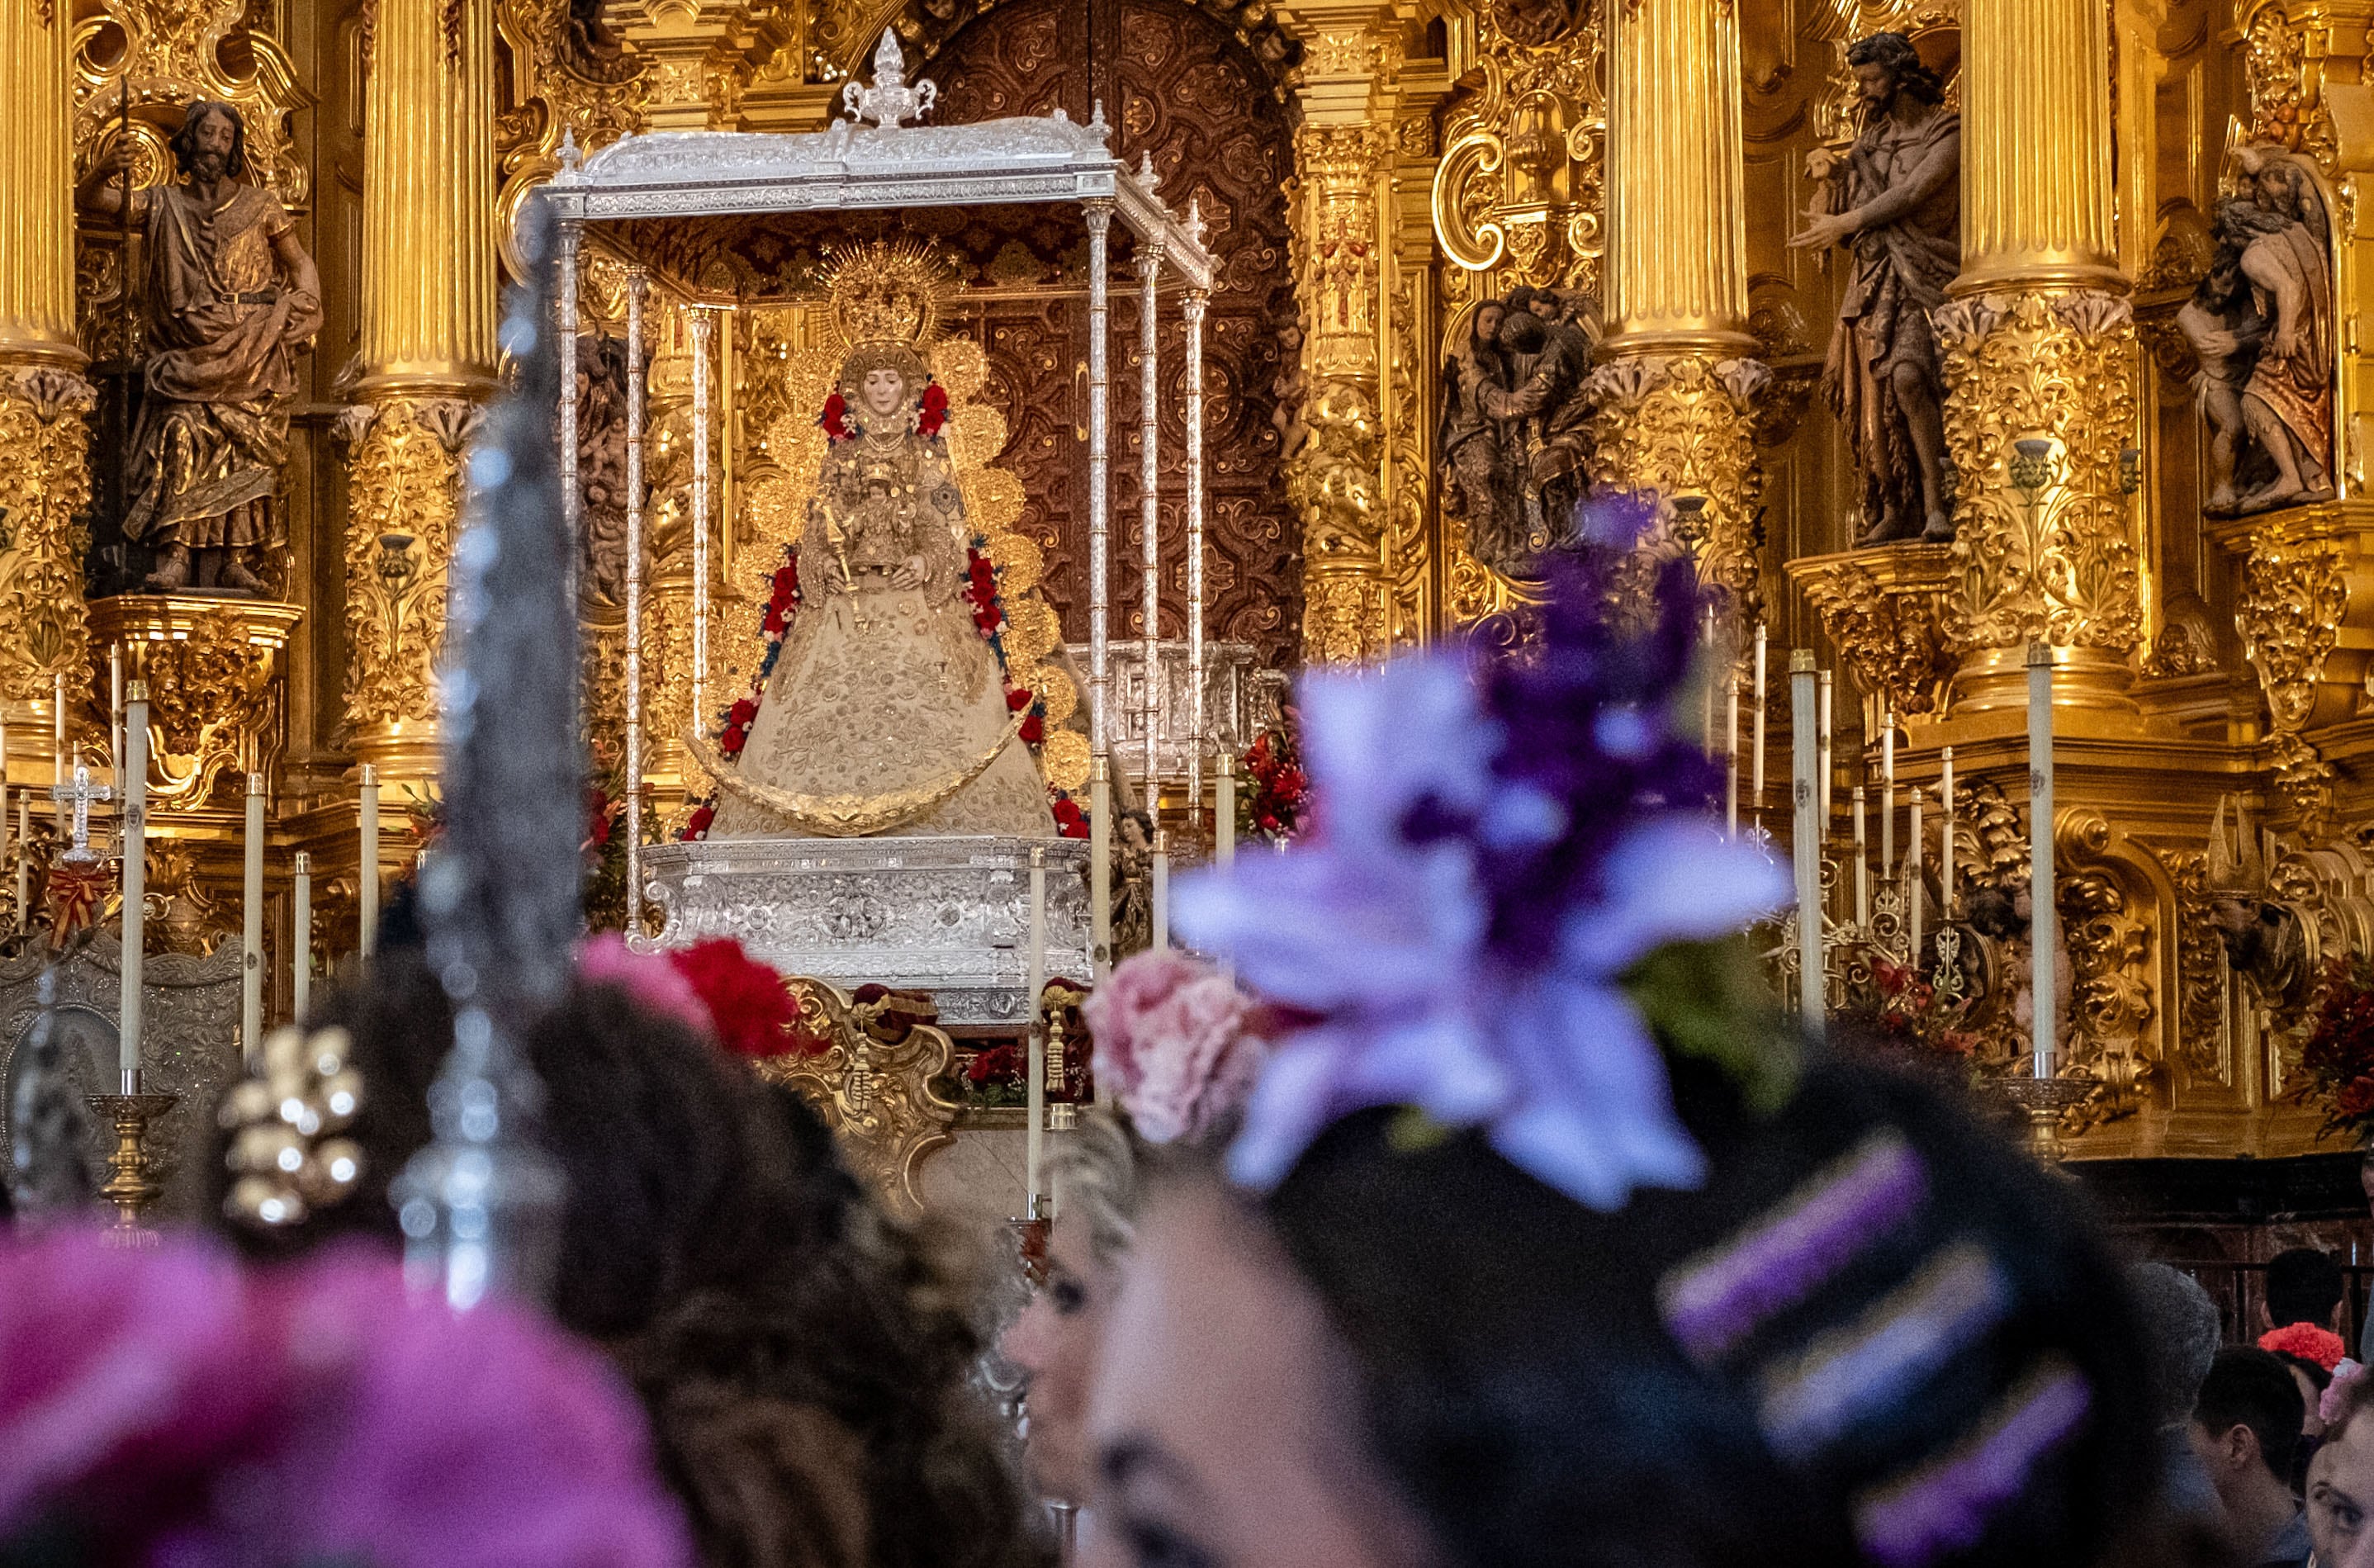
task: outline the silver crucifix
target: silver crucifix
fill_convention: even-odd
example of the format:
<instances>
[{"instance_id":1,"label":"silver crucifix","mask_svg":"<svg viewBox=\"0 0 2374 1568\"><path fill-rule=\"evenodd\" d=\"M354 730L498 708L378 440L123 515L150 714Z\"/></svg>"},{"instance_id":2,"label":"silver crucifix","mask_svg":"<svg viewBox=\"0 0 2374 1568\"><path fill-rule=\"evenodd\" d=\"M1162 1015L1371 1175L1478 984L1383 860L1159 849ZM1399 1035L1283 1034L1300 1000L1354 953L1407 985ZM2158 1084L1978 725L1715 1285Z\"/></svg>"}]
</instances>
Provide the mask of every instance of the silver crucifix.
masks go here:
<instances>
[{"instance_id":1,"label":"silver crucifix","mask_svg":"<svg viewBox=\"0 0 2374 1568\"><path fill-rule=\"evenodd\" d=\"M77 748L74 754L70 786L54 784L50 793L52 801L62 805L71 801L73 809L70 847L61 858L67 862L88 862L99 859L89 848L89 810L93 802L106 802L114 799L115 791L111 786L93 784L88 767Z\"/></svg>"}]
</instances>

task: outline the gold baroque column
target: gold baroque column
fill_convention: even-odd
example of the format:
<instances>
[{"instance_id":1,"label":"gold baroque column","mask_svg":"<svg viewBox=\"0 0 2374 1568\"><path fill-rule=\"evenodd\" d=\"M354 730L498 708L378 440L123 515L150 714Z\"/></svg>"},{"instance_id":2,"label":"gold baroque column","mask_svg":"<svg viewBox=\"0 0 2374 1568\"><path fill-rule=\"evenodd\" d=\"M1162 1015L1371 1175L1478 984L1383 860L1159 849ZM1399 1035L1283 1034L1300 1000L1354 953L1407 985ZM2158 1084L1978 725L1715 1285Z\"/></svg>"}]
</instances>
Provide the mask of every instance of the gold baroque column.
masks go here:
<instances>
[{"instance_id":1,"label":"gold baroque column","mask_svg":"<svg viewBox=\"0 0 2374 1568\"><path fill-rule=\"evenodd\" d=\"M1730 0L1628 0L1616 7L1609 72L1606 284L1610 323L1604 365L1592 377L1594 485L1604 489L1654 490L1676 500L1674 532L1698 560L1702 577L1752 614L1763 598L1751 528L1759 484L1751 414L1770 373L1748 355L1741 114L1742 94L1736 12Z\"/></svg>"},{"instance_id":2,"label":"gold baroque column","mask_svg":"<svg viewBox=\"0 0 2374 1568\"><path fill-rule=\"evenodd\" d=\"M10 720L24 750L46 750L55 675L64 673L76 696L85 688L88 637L76 515L89 501L88 414L95 403L76 342L70 48L74 19L65 0L14 0L0 12L0 99L9 106L0 122L0 448L8 458L0 467L0 715Z\"/></svg>"},{"instance_id":3,"label":"gold baroque column","mask_svg":"<svg viewBox=\"0 0 2374 1568\"><path fill-rule=\"evenodd\" d=\"M1956 712L1974 712L2024 703L2024 647L2031 638L2050 642L2065 668L2058 686L2079 705L2127 707L2128 657L2143 634L2143 604L2132 502L2136 342L2126 282L2114 263L2108 9L2085 0L1969 0L1963 35L1963 268L1934 320L1948 383L1945 435L1959 481L1954 557L1962 579L1952 611L1952 637L1962 657Z\"/></svg>"},{"instance_id":4,"label":"gold baroque column","mask_svg":"<svg viewBox=\"0 0 2374 1568\"><path fill-rule=\"evenodd\" d=\"M359 405L342 428L350 442L347 589L348 744L359 761L378 765L383 784L433 778L437 765L433 667L444 625L447 568L460 498L460 461L480 399L494 384L496 302L491 0L381 0L367 87Z\"/></svg>"}]
</instances>

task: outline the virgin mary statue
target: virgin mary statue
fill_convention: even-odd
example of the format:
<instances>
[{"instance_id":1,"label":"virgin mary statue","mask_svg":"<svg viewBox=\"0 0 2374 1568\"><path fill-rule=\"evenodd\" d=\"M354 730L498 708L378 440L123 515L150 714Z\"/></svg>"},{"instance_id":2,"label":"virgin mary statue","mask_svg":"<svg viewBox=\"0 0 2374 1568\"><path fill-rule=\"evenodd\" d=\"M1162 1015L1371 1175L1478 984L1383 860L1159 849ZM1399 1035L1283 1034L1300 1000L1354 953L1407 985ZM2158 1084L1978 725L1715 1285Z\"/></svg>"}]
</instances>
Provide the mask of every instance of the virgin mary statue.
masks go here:
<instances>
[{"instance_id":1,"label":"virgin mary statue","mask_svg":"<svg viewBox=\"0 0 2374 1568\"><path fill-rule=\"evenodd\" d=\"M907 341L860 341L842 363L839 396L826 413L827 447L796 556L804 599L789 626L737 758L726 762L703 742L696 749L723 790L709 837L856 837L880 834L1052 837L1055 831L1047 791L1008 703L998 653L977 631L966 599L969 528L922 357Z\"/></svg>"}]
</instances>

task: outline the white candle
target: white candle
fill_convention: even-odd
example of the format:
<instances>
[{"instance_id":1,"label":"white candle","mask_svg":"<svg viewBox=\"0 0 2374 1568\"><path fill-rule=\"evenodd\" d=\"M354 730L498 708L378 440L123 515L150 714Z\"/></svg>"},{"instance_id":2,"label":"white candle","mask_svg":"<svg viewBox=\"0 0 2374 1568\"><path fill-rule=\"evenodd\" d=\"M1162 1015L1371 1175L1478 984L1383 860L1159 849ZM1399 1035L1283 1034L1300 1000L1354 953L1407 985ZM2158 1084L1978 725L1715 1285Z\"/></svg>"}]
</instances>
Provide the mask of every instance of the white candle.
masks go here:
<instances>
[{"instance_id":1,"label":"white candle","mask_svg":"<svg viewBox=\"0 0 2374 1568\"><path fill-rule=\"evenodd\" d=\"M1864 787L1858 785L1851 791L1855 923L1859 931L1867 930L1869 924L1868 877Z\"/></svg>"},{"instance_id":2,"label":"white candle","mask_svg":"<svg viewBox=\"0 0 2374 1568\"><path fill-rule=\"evenodd\" d=\"M140 1093L145 921L146 783L148 707L145 682L132 683L127 715L127 748L123 807L122 858L123 927L119 997L119 1062L124 1094Z\"/></svg>"},{"instance_id":3,"label":"white candle","mask_svg":"<svg viewBox=\"0 0 2374 1568\"><path fill-rule=\"evenodd\" d=\"M1715 702L1713 678L1714 654L1716 644L1715 612L1710 603L1706 607L1702 639L1704 681L1702 695L1702 740L1705 758L1710 762L1715 755Z\"/></svg>"},{"instance_id":4,"label":"white candle","mask_svg":"<svg viewBox=\"0 0 2374 1568\"><path fill-rule=\"evenodd\" d=\"M312 920L312 881L309 853L300 850L295 855L293 883L293 1008L294 1021L301 1026L310 1009L311 957L311 935Z\"/></svg>"},{"instance_id":5,"label":"white candle","mask_svg":"<svg viewBox=\"0 0 2374 1568\"><path fill-rule=\"evenodd\" d=\"M6 720L0 720L0 868L6 867L10 841L9 834L6 731ZM20 897L17 907L18 928L22 930L27 923Z\"/></svg>"},{"instance_id":6,"label":"white candle","mask_svg":"<svg viewBox=\"0 0 2374 1568\"><path fill-rule=\"evenodd\" d=\"M1150 870L1151 914L1151 947L1158 953L1169 948L1169 859L1167 848L1167 830L1158 829L1154 837Z\"/></svg>"},{"instance_id":7,"label":"white candle","mask_svg":"<svg viewBox=\"0 0 2374 1568\"><path fill-rule=\"evenodd\" d=\"M29 907L30 881L29 876L31 847L29 833L29 791L18 797L17 821L18 853L15 883L15 895L20 930L29 930L33 923L33 913Z\"/></svg>"},{"instance_id":8,"label":"white candle","mask_svg":"<svg viewBox=\"0 0 2374 1568\"><path fill-rule=\"evenodd\" d=\"M375 953L380 898L380 788L375 766L366 764L361 766L359 790L360 852L358 866L358 949L367 959Z\"/></svg>"},{"instance_id":9,"label":"white candle","mask_svg":"<svg viewBox=\"0 0 2374 1568\"><path fill-rule=\"evenodd\" d=\"M1818 755L1816 719L1817 681L1812 650L1800 649L1792 651L1792 795L1794 809L1793 854L1801 971L1800 1010L1802 1025L1817 1038L1822 1033L1825 1001L1823 910L1820 896L1820 838L1816 816L1818 795L1814 776Z\"/></svg>"},{"instance_id":10,"label":"white candle","mask_svg":"<svg viewBox=\"0 0 2374 1568\"><path fill-rule=\"evenodd\" d=\"M1766 710L1768 695L1767 673L1767 627L1760 621L1755 629L1753 666L1753 731L1751 792L1751 809L1760 814L1766 781Z\"/></svg>"},{"instance_id":11,"label":"white candle","mask_svg":"<svg viewBox=\"0 0 2374 1568\"><path fill-rule=\"evenodd\" d=\"M1739 712L1739 677L1735 668L1730 672L1727 681L1725 739L1725 827L1727 837L1736 837L1739 797L1739 757L1738 736Z\"/></svg>"},{"instance_id":12,"label":"white candle","mask_svg":"<svg viewBox=\"0 0 2374 1568\"><path fill-rule=\"evenodd\" d=\"M263 935L264 898L263 858L264 835L264 777L259 772L248 774L245 802L241 995L241 1035L246 1066L252 1073L260 1066L263 1035Z\"/></svg>"},{"instance_id":13,"label":"white candle","mask_svg":"<svg viewBox=\"0 0 2374 1568\"><path fill-rule=\"evenodd\" d=\"M110 647L110 676L111 696L110 709L111 733L110 763L116 769L118 784L122 784L124 763L123 740L124 735L123 654L122 644L118 642Z\"/></svg>"},{"instance_id":14,"label":"white candle","mask_svg":"<svg viewBox=\"0 0 2374 1568\"><path fill-rule=\"evenodd\" d=\"M2033 1073L2039 1080L2055 1075L2057 914L2054 897L2052 656L2049 645L2032 642L2027 649L2030 811Z\"/></svg>"},{"instance_id":15,"label":"white candle","mask_svg":"<svg viewBox=\"0 0 2374 1568\"><path fill-rule=\"evenodd\" d=\"M1948 746L1942 749L1940 795L1942 828L1941 838L1941 905L1939 914L1941 920L1951 920L1955 905L1956 855L1955 837L1956 802L1953 749Z\"/></svg>"},{"instance_id":16,"label":"white candle","mask_svg":"<svg viewBox=\"0 0 2374 1568\"><path fill-rule=\"evenodd\" d=\"M1040 1020L1041 998L1045 983L1045 848L1035 846L1030 850L1026 1056L1028 1121L1026 1143L1027 1218L1038 1219L1044 1211L1042 1176L1045 1104L1046 1042Z\"/></svg>"},{"instance_id":17,"label":"white candle","mask_svg":"<svg viewBox=\"0 0 2374 1568\"><path fill-rule=\"evenodd\" d=\"M1910 842L1903 880L1910 943L1910 961L1917 969L1920 964L1924 895L1922 878L1922 798L1921 790L1916 786L1910 791Z\"/></svg>"},{"instance_id":18,"label":"white candle","mask_svg":"<svg viewBox=\"0 0 2374 1568\"><path fill-rule=\"evenodd\" d=\"M1896 722L1891 705L1884 711L1882 743L1883 790L1881 815L1881 850L1880 862L1884 874L1892 874L1896 866L1894 813L1896 803Z\"/></svg>"},{"instance_id":19,"label":"white candle","mask_svg":"<svg viewBox=\"0 0 2374 1568\"><path fill-rule=\"evenodd\" d=\"M1833 696L1832 672L1819 672L1817 691L1818 708L1817 785L1819 829L1825 842L1832 822Z\"/></svg>"},{"instance_id":20,"label":"white candle","mask_svg":"<svg viewBox=\"0 0 2374 1568\"><path fill-rule=\"evenodd\" d=\"M1236 782L1234 773L1234 757L1223 748L1216 759L1215 862L1222 868L1232 864L1236 847Z\"/></svg>"},{"instance_id":21,"label":"white candle","mask_svg":"<svg viewBox=\"0 0 2374 1568\"><path fill-rule=\"evenodd\" d=\"M62 843L67 837L67 807L63 796L68 779L67 764L65 685L64 673L53 675L53 797L55 803L57 835Z\"/></svg>"}]
</instances>

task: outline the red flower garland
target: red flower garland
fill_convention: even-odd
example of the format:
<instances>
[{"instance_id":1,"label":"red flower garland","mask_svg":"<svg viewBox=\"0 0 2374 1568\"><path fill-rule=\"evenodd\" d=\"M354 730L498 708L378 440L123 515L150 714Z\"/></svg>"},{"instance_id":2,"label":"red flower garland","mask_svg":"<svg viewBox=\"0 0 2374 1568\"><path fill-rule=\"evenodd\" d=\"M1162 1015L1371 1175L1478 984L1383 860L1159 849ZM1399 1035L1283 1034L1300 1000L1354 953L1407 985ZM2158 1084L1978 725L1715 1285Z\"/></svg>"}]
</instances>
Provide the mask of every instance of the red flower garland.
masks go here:
<instances>
[{"instance_id":1,"label":"red flower garland","mask_svg":"<svg viewBox=\"0 0 2374 1568\"><path fill-rule=\"evenodd\" d=\"M736 939L714 937L666 954L670 963L686 979L709 1011L719 1042L733 1055L753 1059L792 1054L811 1056L829 1047L830 1043L797 1026L798 1004L777 970L749 958Z\"/></svg>"},{"instance_id":2,"label":"red flower garland","mask_svg":"<svg viewBox=\"0 0 2374 1568\"><path fill-rule=\"evenodd\" d=\"M848 423L846 401L837 390L828 398L818 420L829 441L837 443L852 439L856 432Z\"/></svg>"}]
</instances>

